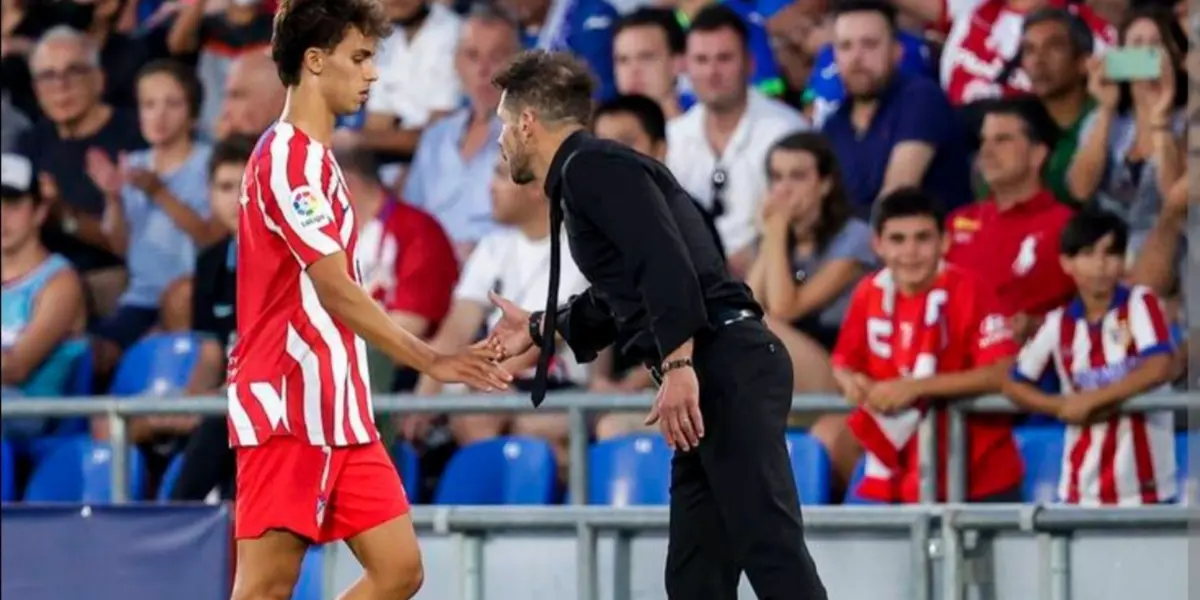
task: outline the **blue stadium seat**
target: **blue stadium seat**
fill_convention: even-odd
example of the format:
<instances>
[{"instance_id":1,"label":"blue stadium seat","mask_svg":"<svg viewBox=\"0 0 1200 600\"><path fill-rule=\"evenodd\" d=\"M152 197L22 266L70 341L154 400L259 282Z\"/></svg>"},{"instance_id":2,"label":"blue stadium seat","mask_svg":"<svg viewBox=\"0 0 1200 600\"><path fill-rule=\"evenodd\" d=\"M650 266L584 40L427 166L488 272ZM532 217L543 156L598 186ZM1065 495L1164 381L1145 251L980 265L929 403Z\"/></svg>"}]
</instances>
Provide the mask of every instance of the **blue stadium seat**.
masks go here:
<instances>
[{"instance_id":1,"label":"blue stadium seat","mask_svg":"<svg viewBox=\"0 0 1200 600\"><path fill-rule=\"evenodd\" d=\"M94 387L94 356L90 345L88 345L76 360L73 371L68 385L67 394L71 396L89 396L95 393Z\"/></svg>"},{"instance_id":2,"label":"blue stadium seat","mask_svg":"<svg viewBox=\"0 0 1200 600\"><path fill-rule=\"evenodd\" d=\"M831 468L830 459L823 445L816 439L803 432L788 432L786 442L799 495L800 502L805 505L824 505L830 502Z\"/></svg>"},{"instance_id":3,"label":"blue stadium seat","mask_svg":"<svg viewBox=\"0 0 1200 600\"><path fill-rule=\"evenodd\" d=\"M438 504L475 505L538 505L552 503L557 480L557 467L553 450L547 442L540 439L520 437L500 437L468 445L459 449L448 463L439 483L434 500Z\"/></svg>"},{"instance_id":4,"label":"blue stadium seat","mask_svg":"<svg viewBox=\"0 0 1200 600\"><path fill-rule=\"evenodd\" d=\"M588 503L595 505L628 506L637 505L664 505L669 503L669 495L672 452L660 434L633 434L597 442L590 450L588 470Z\"/></svg>"},{"instance_id":5,"label":"blue stadium seat","mask_svg":"<svg viewBox=\"0 0 1200 600\"><path fill-rule=\"evenodd\" d=\"M417 503L419 499L418 495L421 488L421 478L419 457L415 448L406 441L397 441L392 447L391 455L401 477L410 503Z\"/></svg>"},{"instance_id":6,"label":"blue stadium seat","mask_svg":"<svg viewBox=\"0 0 1200 600\"><path fill-rule=\"evenodd\" d=\"M185 388L197 359L200 345L198 337L193 333L151 334L135 344L125 352L117 369L109 393L118 396L161 395Z\"/></svg>"},{"instance_id":7,"label":"blue stadium seat","mask_svg":"<svg viewBox=\"0 0 1200 600\"><path fill-rule=\"evenodd\" d=\"M1189 450L1190 446L1200 443L1200 436L1192 435L1189 441L1189 432L1181 432L1176 435L1175 446L1175 451L1177 467L1178 495L1179 501L1194 504L1200 499L1196 495L1200 489L1200 473L1192 472L1189 457L1191 452L1195 452L1195 449Z\"/></svg>"},{"instance_id":8,"label":"blue stadium seat","mask_svg":"<svg viewBox=\"0 0 1200 600\"><path fill-rule=\"evenodd\" d=\"M173 457L163 475L158 489L156 493L156 500L160 502L166 502L168 501L181 473L184 461L184 455L180 453Z\"/></svg>"},{"instance_id":9,"label":"blue stadium seat","mask_svg":"<svg viewBox=\"0 0 1200 600\"><path fill-rule=\"evenodd\" d=\"M858 486L864 477L866 461L865 457L859 460L849 482L843 501L844 505L879 505L884 503L859 496L856 492Z\"/></svg>"},{"instance_id":10,"label":"blue stadium seat","mask_svg":"<svg viewBox=\"0 0 1200 600\"><path fill-rule=\"evenodd\" d=\"M292 600L320 600L324 597L323 590L324 585L322 557L323 546L312 546L307 551L301 566L299 577L293 591Z\"/></svg>"},{"instance_id":11,"label":"blue stadium seat","mask_svg":"<svg viewBox=\"0 0 1200 600\"><path fill-rule=\"evenodd\" d=\"M107 442L95 442L83 436L60 442L35 468L25 491L25 500L31 502L110 502L112 498L111 479L112 450ZM128 480L130 487L130 498L141 498L144 484L142 456L136 448L131 448L129 455L130 474Z\"/></svg>"},{"instance_id":12,"label":"blue stadium seat","mask_svg":"<svg viewBox=\"0 0 1200 600\"><path fill-rule=\"evenodd\" d=\"M1064 448L1064 428L1060 426L1027 426L1015 428L1014 433L1025 467L1022 497L1026 502L1049 503L1056 501Z\"/></svg>"},{"instance_id":13,"label":"blue stadium seat","mask_svg":"<svg viewBox=\"0 0 1200 600\"><path fill-rule=\"evenodd\" d=\"M13 450L7 441L0 437L0 501L7 502L15 499L14 460Z\"/></svg>"}]
</instances>

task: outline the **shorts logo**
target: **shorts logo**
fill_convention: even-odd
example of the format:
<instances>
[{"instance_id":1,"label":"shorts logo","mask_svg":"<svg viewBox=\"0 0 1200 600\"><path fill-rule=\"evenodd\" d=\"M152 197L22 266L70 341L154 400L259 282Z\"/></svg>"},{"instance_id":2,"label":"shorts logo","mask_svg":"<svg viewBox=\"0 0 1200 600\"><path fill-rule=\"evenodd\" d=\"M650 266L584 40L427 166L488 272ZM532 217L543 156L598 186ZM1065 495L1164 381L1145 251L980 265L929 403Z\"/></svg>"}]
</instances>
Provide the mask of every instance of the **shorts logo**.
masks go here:
<instances>
[{"instance_id":1,"label":"shorts logo","mask_svg":"<svg viewBox=\"0 0 1200 600\"><path fill-rule=\"evenodd\" d=\"M293 191L290 200L290 206L296 218L298 227L304 229L318 229L332 222L333 218L328 204L319 195L314 193L308 186L302 186Z\"/></svg>"},{"instance_id":2,"label":"shorts logo","mask_svg":"<svg viewBox=\"0 0 1200 600\"><path fill-rule=\"evenodd\" d=\"M324 494L318 496L316 503L316 523L318 527L322 526L325 514L327 504L327 500Z\"/></svg>"}]
</instances>

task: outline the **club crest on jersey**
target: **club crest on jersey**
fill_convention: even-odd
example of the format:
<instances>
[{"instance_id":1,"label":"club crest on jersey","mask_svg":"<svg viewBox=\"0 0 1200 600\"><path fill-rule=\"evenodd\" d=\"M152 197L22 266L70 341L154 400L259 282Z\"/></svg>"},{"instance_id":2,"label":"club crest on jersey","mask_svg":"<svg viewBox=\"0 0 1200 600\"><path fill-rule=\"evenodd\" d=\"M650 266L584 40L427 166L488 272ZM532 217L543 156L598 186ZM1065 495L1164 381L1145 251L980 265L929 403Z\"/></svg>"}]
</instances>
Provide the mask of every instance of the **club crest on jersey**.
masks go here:
<instances>
[{"instance_id":1,"label":"club crest on jersey","mask_svg":"<svg viewBox=\"0 0 1200 600\"><path fill-rule=\"evenodd\" d=\"M307 186L302 186L292 192L290 203L291 208L296 218L298 227L305 229L318 229L332 222L333 220L331 212L327 203Z\"/></svg>"}]
</instances>

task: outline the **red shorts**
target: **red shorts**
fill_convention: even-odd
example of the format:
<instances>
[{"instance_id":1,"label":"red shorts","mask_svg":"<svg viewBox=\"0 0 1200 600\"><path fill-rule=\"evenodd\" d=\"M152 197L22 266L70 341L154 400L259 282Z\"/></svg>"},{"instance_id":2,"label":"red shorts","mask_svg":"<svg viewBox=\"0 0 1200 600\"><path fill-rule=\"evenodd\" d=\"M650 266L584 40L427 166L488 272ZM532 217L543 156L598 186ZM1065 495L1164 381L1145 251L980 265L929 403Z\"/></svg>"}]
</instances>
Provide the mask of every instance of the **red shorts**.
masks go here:
<instances>
[{"instance_id":1,"label":"red shorts","mask_svg":"<svg viewBox=\"0 0 1200 600\"><path fill-rule=\"evenodd\" d=\"M355 446L335 447L312 446L293 436L274 436L259 446L238 447L236 451L237 463L235 526L235 539L254 539L273 529L286 530L319 544L352 537L409 512L409 503L396 468L381 442Z\"/></svg>"}]
</instances>

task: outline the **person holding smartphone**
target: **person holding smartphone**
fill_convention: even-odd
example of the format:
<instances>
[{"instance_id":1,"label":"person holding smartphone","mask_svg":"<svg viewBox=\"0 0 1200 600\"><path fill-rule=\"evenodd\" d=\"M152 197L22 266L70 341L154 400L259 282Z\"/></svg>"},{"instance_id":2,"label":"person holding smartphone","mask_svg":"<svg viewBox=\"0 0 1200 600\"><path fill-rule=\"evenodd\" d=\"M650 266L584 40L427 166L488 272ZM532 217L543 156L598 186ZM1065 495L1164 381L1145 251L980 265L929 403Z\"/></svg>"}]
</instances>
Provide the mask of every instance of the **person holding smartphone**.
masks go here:
<instances>
[{"instance_id":1,"label":"person holding smartphone","mask_svg":"<svg viewBox=\"0 0 1200 600\"><path fill-rule=\"evenodd\" d=\"M1142 8L1134 11L1119 33L1121 46L1089 62L1089 89L1099 105L1083 126L1078 152L1066 176L1067 187L1074 197L1095 202L1125 217L1131 228L1130 257L1135 256L1158 215L1165 193L1184 171L1182 138L1186 124L1182 110L1187 98L1186 80L1181 67L1186 38L1177 21L1167 9Z\"/></svg>"}]
</instances>

